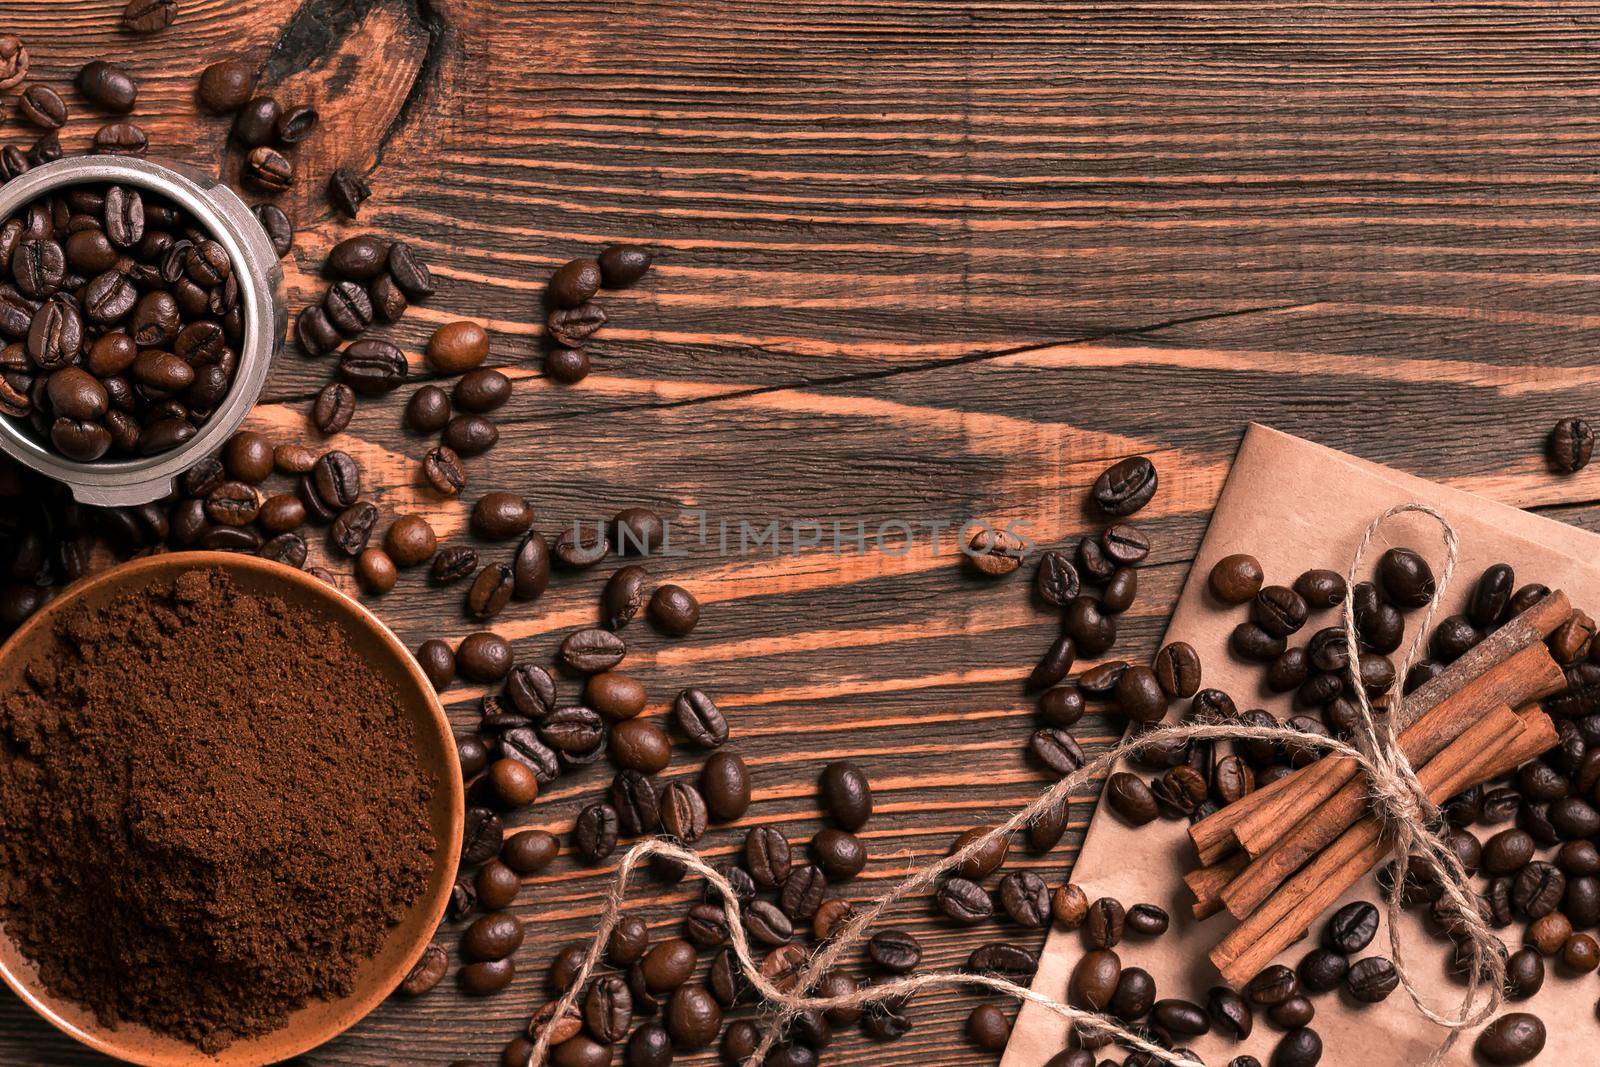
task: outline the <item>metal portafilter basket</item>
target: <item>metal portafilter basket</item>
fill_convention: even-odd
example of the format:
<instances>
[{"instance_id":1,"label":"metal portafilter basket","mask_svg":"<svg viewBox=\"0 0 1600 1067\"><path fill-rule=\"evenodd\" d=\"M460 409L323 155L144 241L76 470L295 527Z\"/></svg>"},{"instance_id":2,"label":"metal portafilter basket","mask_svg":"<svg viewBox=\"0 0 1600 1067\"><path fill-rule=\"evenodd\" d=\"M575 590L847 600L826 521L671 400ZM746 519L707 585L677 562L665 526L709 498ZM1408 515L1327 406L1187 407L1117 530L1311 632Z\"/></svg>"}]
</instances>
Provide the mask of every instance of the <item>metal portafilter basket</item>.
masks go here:
<instances>
[{"instance_id":1,"label":"metal portafilter basket","mask_svg":"<svg viewBox=\"0 0 1600 1067\"><path fill-rule=\"evenodd\" d=\"M218 451L244 421L264 387L273 358L281 348L287 325L283 272L268 236L244 201L221 182L177 164L122 157L88 156L62 159L30 171L0 186L0 221L42 195L76 185L116 183L161 195L188 211L228 252L238 279L244 327L238 365L228 395L192 438L177 448L152 456L79 463L65 458L34 439L22 422L0 417L0 449L30 469L66 485L80 503L97 506L134 506L157 500L171 491L176 477L202 459Z\"/></svg>"}]
</instances>

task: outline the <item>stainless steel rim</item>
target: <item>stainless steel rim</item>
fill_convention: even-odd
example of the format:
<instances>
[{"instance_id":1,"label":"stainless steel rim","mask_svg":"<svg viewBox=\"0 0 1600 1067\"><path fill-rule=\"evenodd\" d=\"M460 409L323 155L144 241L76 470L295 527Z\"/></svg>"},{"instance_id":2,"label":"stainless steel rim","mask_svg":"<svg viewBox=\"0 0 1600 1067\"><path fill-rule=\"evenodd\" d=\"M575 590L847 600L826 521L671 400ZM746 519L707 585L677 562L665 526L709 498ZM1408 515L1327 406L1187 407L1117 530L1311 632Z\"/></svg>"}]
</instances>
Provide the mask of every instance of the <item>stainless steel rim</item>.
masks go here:
<instances>
[{"instance_id":1,"label":"stainless steel rim","mask_svg":"<svg viewBox=\"0 0 1600 1067\"><path fill-rule=\"evenodd\" d=\"M217 451L245 420L264 387L273 357L282 345L287 322L282 269L268 238L248 206L228 187L183 165L122 157L86 156L59 160L30 171L0 187L0 220L39 196L67 186L95 183L120 183L159 193L189 211L228 252L237 274L244 313L244 334L233 384L224 402L188 443L153 457L79 463L64 458L37 442L16 420L0 417L0 449L33 470L66 484L81 503L104 506L139 505L167 495L176 477L199 460Z\"/></svg>"}]
</instances>

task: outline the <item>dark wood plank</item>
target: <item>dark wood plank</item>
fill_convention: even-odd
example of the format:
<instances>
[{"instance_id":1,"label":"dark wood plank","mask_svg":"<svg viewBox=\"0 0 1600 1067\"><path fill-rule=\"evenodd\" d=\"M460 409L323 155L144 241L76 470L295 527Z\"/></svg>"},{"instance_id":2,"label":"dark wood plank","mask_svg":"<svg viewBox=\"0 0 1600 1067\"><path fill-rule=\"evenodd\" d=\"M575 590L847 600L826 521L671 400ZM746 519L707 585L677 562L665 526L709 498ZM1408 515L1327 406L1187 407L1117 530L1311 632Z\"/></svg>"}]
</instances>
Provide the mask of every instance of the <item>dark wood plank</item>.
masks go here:
<instances>
[{"instance_id":1,"label":"dark wood plank","mask_svg":"<svg viewBox=\"0 0 1600 1067\"><path fill-rule=\"evenodd\" d=\"M319 106L326 126L297 156L303 179L285 201L304 233L290 272L295 308L316 295L321 256L342 235L368 229L411 239L435 265L442 292L388 333L415 356L438 323L471 315L495 330L495 356L520 379L496 451L472 463L474 490L516 487L535 501L546 532L635 503L749 523L1028 520L1041 543L1067 544L1092 527L1081 492L1101 465L1135 450L1159 460L1164 489L1140 520L1158 543L1116 655L1152 653L1245 421L1253 419L1592 527L1600 476L1551 477L1538 450L1556 416L1599 409L1592 158L1600 131L1591 66L1600 10L1588 4L1347 3L959 4L926 0L688 3L419 0L186 0L179 24L152 40L120 36L106 0L11 0L4 26L28 38L39 77L62 89L85 59L125 54L144 80L138 118L172 159L232 169L223 121L195 114L192 78L206 59L231 50L257 59L275 92ZM717 693L757 774L757 817L804 841L819 826L810 784L824 761L847 754L869 767L879 791L869 870L845 891L862 898L943 849L958 831L1020 806L1044 781L1020 756L1032 714L1017 681L1056 630L1016 581L978 584L924 537L905 557L859 551L741 558L686 541L690 555L651 566L697 591L708 611L693 641L668 641L640 627L631 660L659 706L688 683ZM392 1003L305 1063L370 1065L492 1059L540 1000L546 962L592 923L605 876L563 860L527 885L517 910L532 923L512 992L475 1003L444 987L415 1003ZM645 285L609 298L595 375L576 389L538 376L539 290L552 266L620 237L648 241L662 256ZM363 459L385 511L423 510L451 540L464 540L464 507L421 489L414 466L426 443L400 429L399 400L365 405L341 444ZM959 1031L972 1000L943 993L918 1003L912 1035L888 1048L841 1034L828 1063L982 1063ZM560 634L591 619L602 572L568 579L496 623L525 656L546 657ZM411 575L377 608L408 642L469 631L459 595ZM287 353L255 422L279 439L313 438L304 415L329 366ZM8 999L0 1000L0 1060L21 1063L93 1063ZM939 966L956 965L985 938L1041 939L1006 926L951 932L921 902L897 910ZM337 164L368 171L377 193L355 227L331 219L320 186ZM609 774L595 766L560 782L527 817L560 831ZM1014 859L1063 878L1090 807L1086 798L1054 855ZM687 890L648 892L647 916L666 933ZM470 728L477 689L450 692L452 717ZM1085 743L1105 744L1117 726L1092 717L1078 731ZM726 856L743 829L709 834L707 851ZM97 122L80 116L65 140L81 148ZM668 776L693 773L699 756L681 749ZM7 110L0 138L21 138Z\"/></svg>"}]
</instances>

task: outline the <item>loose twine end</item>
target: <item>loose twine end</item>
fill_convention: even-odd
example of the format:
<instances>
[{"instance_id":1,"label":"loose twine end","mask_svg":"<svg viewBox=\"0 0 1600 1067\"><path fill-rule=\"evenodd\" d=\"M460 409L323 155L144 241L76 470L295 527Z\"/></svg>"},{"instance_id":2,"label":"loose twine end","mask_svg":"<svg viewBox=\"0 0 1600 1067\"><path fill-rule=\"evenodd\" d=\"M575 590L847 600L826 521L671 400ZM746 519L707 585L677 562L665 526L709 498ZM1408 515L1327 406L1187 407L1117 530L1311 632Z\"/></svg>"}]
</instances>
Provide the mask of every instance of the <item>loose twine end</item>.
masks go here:
<instances>
[{"instance_id":1,"label":"loose twine end","mask_svg":"<svg viewBox=\"0 0 1600 1067\"><path fill-rule=\"evenodd\" d=\"M1077 1028L1110 1036L1116 1044L1174 1067L1204 1067L1198 1061L1154 1044L1113 1017L1076 1007L1000 976L962 971L925 972L872 985L852 994L828 997L812 995L817 983L868 936L868 931L892 905L931 886L946 874L1109 772L1117 762L1152 744L1214 740L1290 741L1354 759L1368 779L1372 805L1393 844L1395 883L1385 895L1391 956L1400 982L1420 1014L1449 1031L1428 1063L1438 1064L1461 1033L1490 1019L1501 1007L1504 978L1503 946L1478 911L1465 869L1433 824L1435 811L1398 744L1398 715L1377 716L1361 682L1354 606L1348 596L1342 618L1351 653L1349 669L1360 712L1353 743L1301 732L1287 725L1252 727L1232 723L1161 727L1125 739L1059 780L1027 806L960 849L908 874L888 891L864 905L810 955L794 983L783 989L763 974L753 954L735 890L723 874L691 850L665 838L639 842L622 857L588 950L570 985L552 1007L551 1023L570 1014L597 965L626 905L629 882L642 863L655 856L672 859L719 890L734 958L765 1011L763 1037L744 1067L759 1067L799 1012L857 1009L938 987L981 987L1043 1008ZM1463 1000L1455 1012L1437 1011L1427 1003L1408 970L1398 921L1406 875L1415 852L1442 884L1445 898L1458 919L1461 939L1470 947L1474 965ZM1389 707L1401 708L1404 679L1427 637L1437 606L1452 581L1458 556L1458 533L1439 512L1418 502L1389 507L1367 527L1349 567L1349 587L1356 586L1358 569L1383 522L1411 511L1432 517L1442 531L1446 555L1435 593L1387 694ZM526 1067L542 1067L547 1061L553 1024L535 1031Z\"/></svg>"}]
</instances>

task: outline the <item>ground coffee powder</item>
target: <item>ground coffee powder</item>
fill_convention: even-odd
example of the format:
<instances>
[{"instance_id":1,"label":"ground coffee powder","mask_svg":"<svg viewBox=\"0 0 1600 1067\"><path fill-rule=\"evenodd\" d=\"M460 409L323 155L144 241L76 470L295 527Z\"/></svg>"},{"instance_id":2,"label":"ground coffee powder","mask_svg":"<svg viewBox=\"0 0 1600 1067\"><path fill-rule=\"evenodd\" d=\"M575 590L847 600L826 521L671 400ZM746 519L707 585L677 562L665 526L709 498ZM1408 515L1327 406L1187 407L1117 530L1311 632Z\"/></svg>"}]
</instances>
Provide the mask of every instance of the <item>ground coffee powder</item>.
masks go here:
<instances>
[{"instance_id":1,"label":"ground coffee powder","mask_svg":"<svg viewBox=\"0 0 1600 1067\"><path fill-rule=\"evenodd\" d=\"M418 774L411 727L397 712L397 698L335 628L278 599L245 594L219 571L195 569L164 585L62 618L50 655L29 666L27 687L0 695L0 918L53 992L90 1007L103 1022L136 1021L211 1050L283 1026L289 1013L312 998L346 995L360 962L371 957L424 887L433 845L425 806L432 786Z\"/></svg>"}]
</instances>

